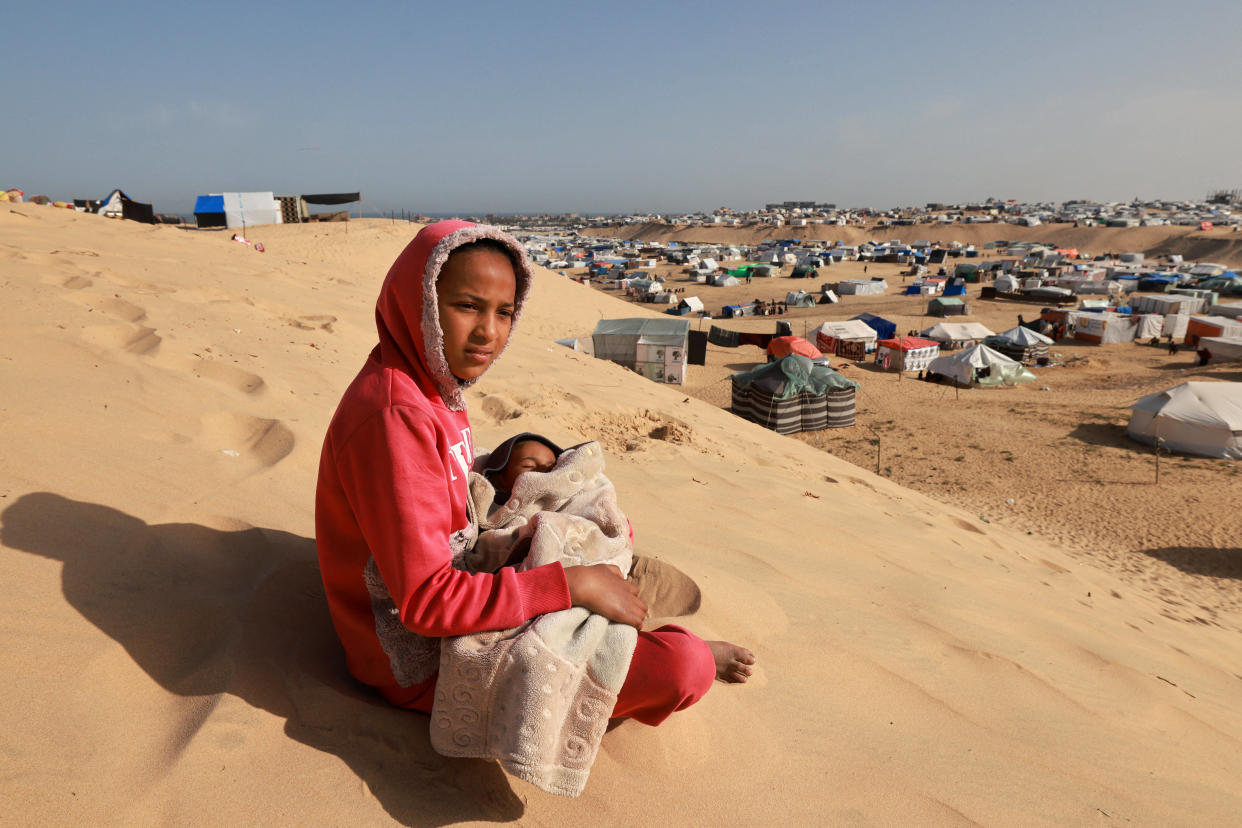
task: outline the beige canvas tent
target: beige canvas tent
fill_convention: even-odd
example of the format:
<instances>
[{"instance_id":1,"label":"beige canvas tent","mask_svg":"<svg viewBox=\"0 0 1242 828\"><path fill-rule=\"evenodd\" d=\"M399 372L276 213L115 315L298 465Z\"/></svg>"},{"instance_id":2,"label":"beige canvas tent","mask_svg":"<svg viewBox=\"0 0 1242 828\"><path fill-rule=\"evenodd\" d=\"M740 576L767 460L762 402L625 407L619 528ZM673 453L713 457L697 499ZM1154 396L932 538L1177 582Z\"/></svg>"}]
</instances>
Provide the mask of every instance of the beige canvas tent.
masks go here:
<instances>
[{"instance_id":1,"label":"beige canvas tent","mask_svg":"<svg viewBox=\"0 0 1242 828\"><path fill-rule=\"evenodd\" d=\"M1161 447L1171 451L1225 459L1242 460L1242 382L1188 382L1167 390L1142 397L1129 407L1133 410L1126 434L1134 440L1151 445L1159 442Z\"/></svg>"}]
</instances>

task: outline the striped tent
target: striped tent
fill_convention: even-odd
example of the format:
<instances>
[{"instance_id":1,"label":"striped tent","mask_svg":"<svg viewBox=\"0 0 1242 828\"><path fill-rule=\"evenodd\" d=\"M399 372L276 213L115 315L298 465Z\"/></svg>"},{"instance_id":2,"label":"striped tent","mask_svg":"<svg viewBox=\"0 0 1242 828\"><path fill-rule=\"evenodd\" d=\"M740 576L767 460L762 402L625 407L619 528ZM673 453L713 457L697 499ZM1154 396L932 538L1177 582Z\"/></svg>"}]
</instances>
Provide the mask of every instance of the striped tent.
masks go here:
<instances>
[{"instance_id":1,"label":"striped tent","mask_svg":"<svg viewBox=\"0 0 1242 828\"><path fill-rule=\"evenodd\" d=\"M782 434L850 426L854 424L856 383L824 366L814 364L805 356L791 354L778 361L732 375L732 411L739 416Z\"/></svg>"}]
</instances>

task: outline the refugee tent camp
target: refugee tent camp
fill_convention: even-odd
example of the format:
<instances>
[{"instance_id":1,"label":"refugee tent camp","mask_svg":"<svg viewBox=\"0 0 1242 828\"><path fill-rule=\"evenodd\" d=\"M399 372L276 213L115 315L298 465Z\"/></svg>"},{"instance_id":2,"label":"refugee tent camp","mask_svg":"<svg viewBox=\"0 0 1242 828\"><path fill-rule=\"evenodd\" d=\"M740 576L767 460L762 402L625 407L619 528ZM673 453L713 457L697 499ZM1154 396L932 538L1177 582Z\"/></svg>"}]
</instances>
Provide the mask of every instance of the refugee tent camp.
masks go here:
<instances>
[{"instance_id":1,"label":"refugee tent camp","mask_svg":"<svg viewBox=\"0 0 1242 828\"><path fill-rule=\"evenodd\" d=\"M1242 459L1242 382L1187 382L1170 389L1142 397L1130 406L1133 412L1126 434L1134 440L1150 445L1157 445L1171 451L1232 460Z\"/></svg>"},{"instance_id":2,"label":"refugee tent camp","mask_svg":"<svg viewBox=\"0 0 1242 828\"><path fill-rule=\"evenodd\" d=\"M631 369L656 382L675 384L683 384L687 360L686 348L690 325L689 320L668 318L626 318L598 321L592 335L593 353L598 358L612 361Z\"/></svg>"},{"instance_id":3,"label":"refugee tent camp","mask_svg":"<svg viewBox=\"0 0 1242 828\"><path fill-rule=\"evenodd\" d=\"M939 344L933 341L915 337L906 336L899 338L878 340L875 358L875 363L884 370L899 371L918 371L926 369L930 362L939 355Z\"/></svg>"},{"instance_id":4,"label":"refugee tent camp","mask_svg":"<svg viewBox=\"0 0 1242 828\"><path fill-rule=\"evenodd\" d=\"M988 347L1022 363L1030 364L1048 356L1050 345L1054 342L1051 338L1024 326L1017 326L999 334L987 337L983 341Z\"/></svg>"},{"instance_id":5,"label":"refugee tent camp","mask_svg":"<svg viewBox=\"0 0 1242 828\"><path fill-rule=\"evenodd\" d=\"M995 333L980 323L974 322L965 322L961 323L943 322L920 332L920 336L937 342L945 349L956 349L966 347L980 343L986 338Z\"/></svg>"},{"instance_id":6,"label":"refugee tent camp","mask_svg":"<svg viewBox=\"0 0 1242 828\"><path fill-rule=\"evenodd\" d=\"M856 383L822 365L816 365L806 356L792 354L783 358L731 376L732 392L731 410L738 415L782 434L849 426L854 424Z\"/></svg>"},{"instance_id":7,"label":"refugee tent camp","mask_svg":"<svg viewBox=\"0 0 1242 828\"><path fill-rule=\"evenodd\" d=\"M1036 377L1018 362L982 344L977 344L958 353L938 356L929 363L926 370L947 377L964 386L974 383L987 386L1033 381Z\"/></svg>"},{"instance_id":8,"label":"refugee tent camp","mask_svg":"<svg viewBox=\"0 0 1242 828\"><path fill-rule=\"evenodd\" d=\"M877 338L876 330L861 320L854 319L846 321L827 321L814 331L814 341L819 350L826 354L835 354L843 358L858 361L864 359L866 354L875 350Z\"/></svg>"}]
</instances>

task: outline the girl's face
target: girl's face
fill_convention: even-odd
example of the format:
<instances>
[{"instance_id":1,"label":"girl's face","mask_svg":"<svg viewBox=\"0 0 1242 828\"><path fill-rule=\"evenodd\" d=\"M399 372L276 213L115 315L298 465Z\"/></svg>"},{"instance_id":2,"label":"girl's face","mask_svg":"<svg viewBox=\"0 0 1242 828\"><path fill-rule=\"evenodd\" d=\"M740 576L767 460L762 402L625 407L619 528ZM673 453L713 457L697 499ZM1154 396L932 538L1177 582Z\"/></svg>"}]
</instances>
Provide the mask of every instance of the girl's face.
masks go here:
<instances>
[{"instance_id":1,"label":"girl's face","mask_svg":"<svg viewBox=\"0 0 1242 828\"><path fill-rule=\"evenodd\" d=\"M472 380L482 375L505 347L510 333L515 310L516 276L509 257L493 250L468 248L451 254L442 269L437 282L437 299L441 325L444 335L444 351L451 373L460 380Z\"/></svg>"}]
</instances>

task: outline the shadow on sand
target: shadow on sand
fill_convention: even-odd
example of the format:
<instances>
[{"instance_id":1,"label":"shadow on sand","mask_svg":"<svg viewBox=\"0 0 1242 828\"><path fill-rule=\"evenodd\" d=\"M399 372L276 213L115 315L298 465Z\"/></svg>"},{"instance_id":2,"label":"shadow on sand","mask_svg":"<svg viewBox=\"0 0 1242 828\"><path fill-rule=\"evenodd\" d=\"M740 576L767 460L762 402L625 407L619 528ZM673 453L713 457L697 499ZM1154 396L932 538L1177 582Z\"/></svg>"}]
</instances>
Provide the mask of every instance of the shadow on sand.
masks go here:
<instances>
[{"instance_id":1,"label":"shadow on sand","mask_svg":"<svg viewBox=\"0 0 1242 828\"><path fill-rule=\"evenodd\" d=\"M1242 579L1242 548L1184 547L1163 547L1138 550L1144 554L1163 561L1187 573L1222 578Z\"/></svg>"},{"instance_id":2,"label":"shadow on sand","mask_svg":"<svg viewBox=\"0 0 1242 828\"><path fill-rule=\"evenodd\" d=\"M90 622L123 646L136 663L162 688L185 697L217 697L226 692L285 720L285 733L304 744L339 757L358 775L392 818L406 825L447 824L470 820L509 821L521 818L525 809L502 770L492 762L446 759L431 749L426 715L392 708L349 677L329 617L319 576L313 539L261 528L225 532L195 524L151 524L109 507L71 500L52 493L25 494L0 515L0 538L7 547L63 562L62 583L65 599ZM205 722L215 704L205 704L197 721L187 724L192 733Z\"/></svg>"}]
</instances>

